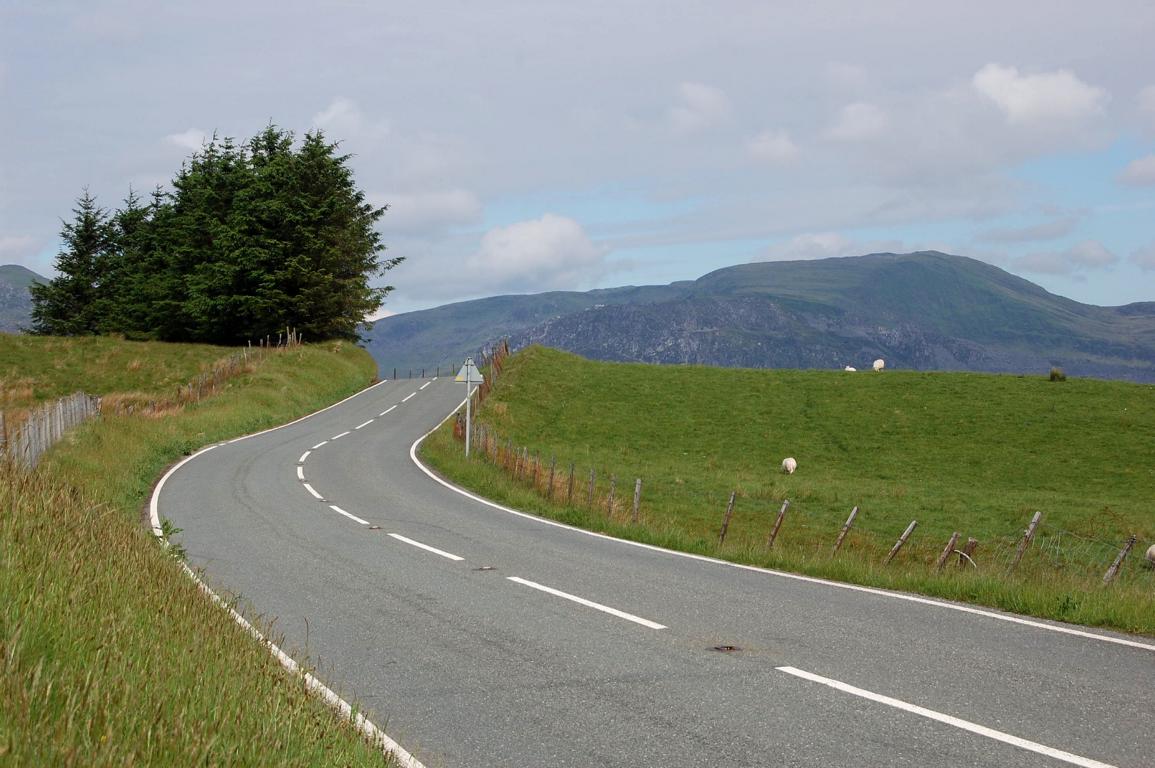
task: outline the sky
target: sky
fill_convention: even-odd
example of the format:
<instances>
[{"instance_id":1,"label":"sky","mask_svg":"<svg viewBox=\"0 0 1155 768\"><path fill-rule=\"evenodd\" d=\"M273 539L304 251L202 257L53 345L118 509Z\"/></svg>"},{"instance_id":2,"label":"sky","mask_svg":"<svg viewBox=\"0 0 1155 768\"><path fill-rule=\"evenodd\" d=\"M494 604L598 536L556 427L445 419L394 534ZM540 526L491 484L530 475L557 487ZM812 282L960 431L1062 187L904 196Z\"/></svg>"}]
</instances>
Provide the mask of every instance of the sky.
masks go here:
<instances>
[{"instance_id":1,"label":"sky","mask_svg":"<svg viewBox=\"0 0 1155 768\"><path fill-rule=\"evenodd\" d=\"M62 224L86 187L107 209L119 206L130 188L146 193L167 182L209 134L247 139L271 123L300 135L318 129L348 152L356 184L375 203L390 206L379 226L390 255L406 259L376 282L394 285L384 311L401 312L495 294L666 283L739 263L934 249L984 260L1079 301L1107 306L1155 299L1155 2L1130 0L785 2L779 1L396 2L375 0L311 3L277 0L177 3L144 0L0 2L0 263L17 263L51 276Z\"/></svg>"}]
</instances>

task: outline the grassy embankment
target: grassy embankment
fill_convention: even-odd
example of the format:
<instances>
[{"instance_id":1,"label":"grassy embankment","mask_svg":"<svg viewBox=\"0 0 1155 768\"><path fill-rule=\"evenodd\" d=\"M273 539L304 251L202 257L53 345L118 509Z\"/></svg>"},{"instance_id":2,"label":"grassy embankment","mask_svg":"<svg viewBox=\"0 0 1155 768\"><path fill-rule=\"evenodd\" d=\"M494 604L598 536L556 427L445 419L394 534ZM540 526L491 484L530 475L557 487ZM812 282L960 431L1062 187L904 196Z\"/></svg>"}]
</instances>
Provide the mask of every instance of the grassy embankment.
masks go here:
<instances>
[{"instance_id":1,"label":"grassy embankment","mask_svg":"<svg viewBox=\"0 0 1155 768\"><path fill-rule=\"evenodd\" d=\"M1142 566L1143 553L1155 538L1155 387L1115 382L951 373L772 371L598 363L547 349L532 348L509 359L494 391L479 410L477 423L548 460L556 455L559 475L552 503L543 498L545 481L536 489L477 457L466 463L449 423L424 443L423 454L439 471L489 498L577 525L659 545L774 568L982 604L1021 613L1155 635L1155 572ZM932 567L953 531L979 539L975 569L952 558L941 574ZM1018 538L1036 509L1045 515L1034 542L1014 574L1007 571ZM1101 578L1128 534L1139 540L1116 583L1104 588ZM836 535L854 504L862 509L839 555L830 554ZM909 542L889 566L881 562L911 519L919 523ZM722 516L731 490L738 490L734 516L724 546L717 545ZM793 502L773 549L765 543L783 498ZM640 524L630 522L635 477L643 478ZM597 470L598 492L592 509L585 503L590 467ZM573 505L556 502L566 497L570 461L577 465ZM609 475L618 477L614 514L606 515ZM779 463L787 455L798 459L798 472L782 475Z\"/></svg>"},{"instance_id":2,"label":"grassy embankment","mask_svg":"<svg viewBox=\"0 0 1155 768\"><path fill-rule=\"evenodd\" d=\"M174 406L163 416L108 416L80 427L48 455L38 471L27 475L0 470L0 764L30 765L384 765L382 756L286 673L263 647L206 598L141 525L141 512L152 485L167 465L202 445L287 421L344 397L369 383L375 368L367 354L348 345L329 344L276 352L226 384L223 391L198 403ZM107 339L40 339L0 335L0 370L6 405L19 407L76 390L154 400L172 397L177 386L233 351L221 348L124 342Z\"/></svg>"}]
</instances>

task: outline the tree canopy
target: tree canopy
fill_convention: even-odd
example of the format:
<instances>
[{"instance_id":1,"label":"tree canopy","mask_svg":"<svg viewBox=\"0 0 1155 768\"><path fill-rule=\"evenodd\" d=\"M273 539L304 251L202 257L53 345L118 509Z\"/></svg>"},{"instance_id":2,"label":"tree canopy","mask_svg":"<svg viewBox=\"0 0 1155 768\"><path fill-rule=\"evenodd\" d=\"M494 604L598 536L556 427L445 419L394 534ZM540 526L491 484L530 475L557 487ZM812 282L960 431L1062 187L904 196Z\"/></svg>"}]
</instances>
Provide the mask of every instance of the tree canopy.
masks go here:
<instances>
[{"instance_id":1,"label":"tree canopy","mask_svg":"<svg viewBox=\"0 0 1155 768\"><path fill-rule=\"evenodd\" d=\"M86 189L61 233L63 247L56 260L57 278L33 289L32 333L60 335L120 333L132 338L241 344L291 327L310 339L357 338L357 328L381 305L391 286L372 287L369 280L397 265L402 258L382 258L385 248L374 226L387 209L371 205L355 185L348 159L319 132L309 132L297 146L291 133L271 126L244 144L214 136L184 163L167 190L157 189L147 203L131 190L122 208L109 214Z\"/></svg>"}]
</instances>

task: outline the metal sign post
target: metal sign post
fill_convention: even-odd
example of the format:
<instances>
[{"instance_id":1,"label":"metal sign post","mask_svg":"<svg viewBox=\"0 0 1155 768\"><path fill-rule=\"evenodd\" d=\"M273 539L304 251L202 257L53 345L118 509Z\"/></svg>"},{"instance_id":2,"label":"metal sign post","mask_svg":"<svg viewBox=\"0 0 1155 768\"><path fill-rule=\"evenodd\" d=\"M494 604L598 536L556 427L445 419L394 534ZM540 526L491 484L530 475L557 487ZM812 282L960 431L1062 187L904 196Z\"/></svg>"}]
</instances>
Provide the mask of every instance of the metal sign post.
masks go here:
<instances>
[{"instance_id":1,"label":"metal sign post","mask_svg":"<svg viewBox=\"0 0 1155 768\"><path fill-rule=\"evenodd\" d=\"M467 394L466 403L465 446L465 454L468 459L470 453L471 435L471 408L472 392L471 387L475 384L481 384L484 380L482 375L475 365L473 359L468 357L461 368L454 381L466 383Z\"/></svg>"}]
</instances>

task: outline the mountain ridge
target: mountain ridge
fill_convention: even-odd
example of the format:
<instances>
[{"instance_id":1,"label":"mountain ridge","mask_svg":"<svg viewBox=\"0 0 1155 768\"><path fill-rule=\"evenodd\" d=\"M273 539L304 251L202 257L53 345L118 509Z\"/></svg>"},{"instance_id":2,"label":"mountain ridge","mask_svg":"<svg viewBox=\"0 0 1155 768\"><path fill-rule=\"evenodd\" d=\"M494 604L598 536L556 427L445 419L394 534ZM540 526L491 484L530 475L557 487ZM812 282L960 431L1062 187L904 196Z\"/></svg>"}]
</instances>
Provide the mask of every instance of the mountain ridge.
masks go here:
<instances>
[{"instance_id":1,"label":"mountain ridge","mask_svg":"<svg viewBox=\"0 0 1155 768\"><path fill-rule=\"evenodd\" d=\"M1073 375L1155 382L1155 302L1139 302L1119 307L1098 307L1056 295L1025 279L978 260L931 251L906 254L885 253L807 261L749 263L715 270L698 279L661 286L627 286L581 293L565 292L481 299L386 318L372 331L367 346L384 370L409 367L424 353L423 366L444 358L449 364L505 335L516 348L538 342L596 359L747 367L820 368L861 367L882 356L889 366L925 370L964 370L1011 373L1045 373L1054 365Z\"/></svg>"},{"instance_id":2,"label":"mountain ridge","mask_svg":"<svg viewBox=\"0 0 1155 768\"><path fill-rule=\"evenodd\" d=\"M28 288L33 282L46 283L47 279L20 265L11 264L9 265L0 265L0 332L18 333L31 323L32 300Z\"/></svg>"}]
</instances>

